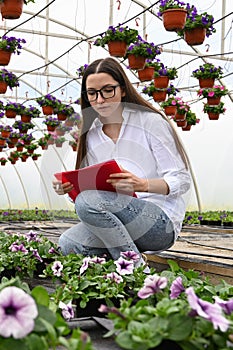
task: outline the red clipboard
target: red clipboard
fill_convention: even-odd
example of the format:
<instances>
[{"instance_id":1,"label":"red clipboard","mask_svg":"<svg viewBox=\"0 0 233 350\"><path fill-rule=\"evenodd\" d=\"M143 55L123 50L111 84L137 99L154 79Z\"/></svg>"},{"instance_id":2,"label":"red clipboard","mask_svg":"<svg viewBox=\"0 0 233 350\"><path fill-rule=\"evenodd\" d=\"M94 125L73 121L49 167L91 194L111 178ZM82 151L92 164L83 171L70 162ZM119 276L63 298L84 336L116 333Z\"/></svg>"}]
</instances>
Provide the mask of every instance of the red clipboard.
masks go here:
<instances>
[{"instance_id":1,"label":"red clipboard","mask_svg":"<svg viewBox=\"0 0 233 350\"><path fill-rule=\"evenodd\" d=\"M74 188L69 192L69 195L74 202L79 193L85 190L102 190L107 191L116 192L116 189L110 184L106 182L110 175L114 173L120 173L121 169L115 160L109 160L101 163L76 170L68 171L54 174L57 180L61 181L63 183L69 182L73 184ZM118 193L122 193L133 196L133 197L137 197L135 193L131 193L117 190Z\"/></svg>"}]
</instances>

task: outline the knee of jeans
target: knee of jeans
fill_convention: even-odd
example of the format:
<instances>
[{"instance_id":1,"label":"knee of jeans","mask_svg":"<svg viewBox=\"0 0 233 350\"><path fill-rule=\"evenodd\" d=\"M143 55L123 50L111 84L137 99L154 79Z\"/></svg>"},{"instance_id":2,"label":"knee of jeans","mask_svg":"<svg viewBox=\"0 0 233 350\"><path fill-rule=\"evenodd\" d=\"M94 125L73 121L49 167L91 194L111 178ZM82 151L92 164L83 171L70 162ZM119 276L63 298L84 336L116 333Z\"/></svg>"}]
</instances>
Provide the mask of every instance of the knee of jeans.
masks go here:
<instances>
[{"instance_id":1,"label":"knee of jeans","mask_svg":"<svg viewBox=\"0 0 233 350\"><path fill-rule=\"evenodd\" d=\"M58 246L59 246L63 255L67 255L71 253L75 253L74 246L74 244L65 237L62 235L61 235L58 242Z\"/></svg>"},{"instance_id":2,"label":"knee of jeans","mask_svg":"<svg viewBox=\"0 0 233 350\"><path fill-rule=\"evenodd\" d=\"M97 197L94 191L83 191L85 192L81 192L77 197L75 201L75 208L76 212L80 218L83 217L85 217L87 212L91 209L89 208L95 208L96 198Z\"/></svg>"}]
</instances>

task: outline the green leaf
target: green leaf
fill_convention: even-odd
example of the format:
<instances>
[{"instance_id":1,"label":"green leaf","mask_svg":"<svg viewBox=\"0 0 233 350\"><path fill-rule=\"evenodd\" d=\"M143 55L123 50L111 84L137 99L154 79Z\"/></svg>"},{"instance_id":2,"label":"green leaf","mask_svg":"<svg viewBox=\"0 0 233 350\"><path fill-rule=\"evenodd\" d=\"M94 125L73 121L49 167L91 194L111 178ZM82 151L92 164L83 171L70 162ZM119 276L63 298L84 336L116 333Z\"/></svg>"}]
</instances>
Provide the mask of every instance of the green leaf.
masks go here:
<instances>
[{"instance_id":1,"label":"green leaf","mask_svg":"<svg viewBox=\"0 0 233 350\"><path fill-rule=\"evenodd\" d=\"M36 286L32 291L31 294L35 299L37 303L45 306L49 306L49 296L47 291L44 287L40 286Z\"/></svg>"},{"instance_id":2,"label":"green leaf","mask_svg":"<svg viewBox=\"0 0 233 350\"><path fill-rule=\"evenodd\" d=\"M186 316L178 314L174 314L169 316L168 337L168 339L172 340L177 341L185 340L190 335L192 331L193 321L191 317Z\"/></svg>"}]
</instances>

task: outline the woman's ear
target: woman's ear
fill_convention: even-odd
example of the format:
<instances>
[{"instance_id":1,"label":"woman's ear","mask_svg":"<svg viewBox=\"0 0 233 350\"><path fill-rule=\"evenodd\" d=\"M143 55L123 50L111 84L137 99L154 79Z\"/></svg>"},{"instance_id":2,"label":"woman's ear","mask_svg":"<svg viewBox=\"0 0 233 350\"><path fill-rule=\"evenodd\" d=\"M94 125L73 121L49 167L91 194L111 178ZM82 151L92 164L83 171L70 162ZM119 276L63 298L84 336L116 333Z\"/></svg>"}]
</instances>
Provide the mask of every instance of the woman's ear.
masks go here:
<instances>
[{"instance_id":1,"label":"woman's ear","mask_svg":"<svg viewBox=\"0 0 233 350\"><path fill-rule=\"evenodd\" d=\"M124 97L125 97L126 93L125 92L125 88L123 87L121 87L121 96Z\"/></svg>"}]
</instances>

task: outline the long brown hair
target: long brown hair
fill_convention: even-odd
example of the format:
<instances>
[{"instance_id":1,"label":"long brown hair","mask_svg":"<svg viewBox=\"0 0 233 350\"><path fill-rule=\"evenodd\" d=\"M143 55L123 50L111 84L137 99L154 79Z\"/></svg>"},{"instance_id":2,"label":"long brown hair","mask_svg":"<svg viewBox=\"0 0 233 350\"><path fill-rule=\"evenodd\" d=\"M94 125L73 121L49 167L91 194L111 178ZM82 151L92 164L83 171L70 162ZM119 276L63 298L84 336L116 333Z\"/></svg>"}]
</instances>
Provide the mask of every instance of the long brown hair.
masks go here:
<instances>
[{"instance_id":1,"label":"long brown hair","mask_svg":"<svg viewBox=\"0 0 233 350\"><path fill-rule=\"evenodd\" d=\"M140 105L144 109L160 114L171 126L173 131L174 138L178 149L185 164L188 168L188 158L183 146L172 124L168 118L161 112L154 107L151 103L143 98L137 91L132 84L128 78L121 65L117 60L111 57L109 57L102 59L98 59L91 63L87 68L84 73L82 81L81 90L81 100L82 120L82 124L81 135L79 139L78 151L77 152L76 169L79 169L85 157L87 152L86 145L86 137L89 130L93 122L98 116L98 115L91 106L88 100L84 96L86 89L86 83L87 77L91 74L106 73L112 76L114 80L118 82L120 86L124 88L125 95L122 99L122 102L133 104L137 104L140 109Z\"/></svg>"}]
</instances>

